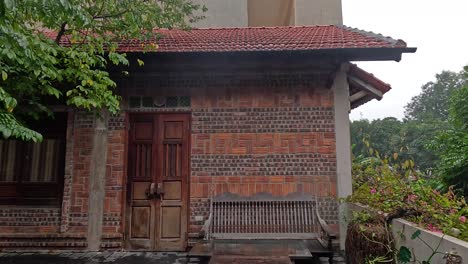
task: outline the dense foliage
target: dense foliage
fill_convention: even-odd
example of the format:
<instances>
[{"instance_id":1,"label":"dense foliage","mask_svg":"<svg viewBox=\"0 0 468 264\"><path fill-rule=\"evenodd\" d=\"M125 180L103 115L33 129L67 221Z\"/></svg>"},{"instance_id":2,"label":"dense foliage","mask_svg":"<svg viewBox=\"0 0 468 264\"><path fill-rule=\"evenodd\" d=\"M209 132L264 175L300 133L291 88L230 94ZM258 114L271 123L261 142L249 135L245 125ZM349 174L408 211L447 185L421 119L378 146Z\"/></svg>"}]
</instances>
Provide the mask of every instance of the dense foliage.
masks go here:
<instances>
[{"instance_id":1,"label":"dense foliage","mask_svg":"<svg viewBox=\"0 0 468 264\"><path fill-rule=\"evenodd\" d=\"M124 54L118 52L116 40L127 39L149 40L153 37L153 28L189 27L189 23L201 18L193 12L205 8L186 0L66 0L55 1L41 0L0 0L0 99L0 133L4 138L12 137L27 140L41 140L41 135L27 128L26 120L32 118L36 119L45 114L52 115L50 104L66 104L89 110L107 109L112 113L119 111L119 97L113 91L115 84L106 70L107 64L128 65L129 61ZM54 40L41 33L47 30L58 33ZM70 40L71 46L57 45L64 36ZM158 48L154 41L145 48L149 50Z\"/></svg>"},{"instance_id":2,"label":"dense foliage","mask_svg":"<svg viewBox=\"0 0 468 264\"><path fill-rule=\"evenodd\" d=\"M420 95L413 97L411 101L406 107L406 119L402 121L392 117L370 121L366 120L359 120L351 123L351 137L354 156L359 159L371 157L374 152L384 159L397 155L400 160L407 160L415 163L415 169L431 180L431 184L446 191L451 186L468 197L468 137L467 133L468 127L468 75L466 71L459 73L444 71L436 76L436 81L425 84ZM372 142L371 153L367 149L368 142Z\"/></svg>"},{"instance_id":3,"label":"dense foliage","mask_svg":"<svg viewBox=\"0 0 468 264\"><path fill-rule=\"evenodd\" d=\"M353 154L357 157L365 157L369 155L366 150L366 142L372 142L373 149L383 157L389 157L394 155L394 153L399 153L401 159L413 159L418 166L417 169L428 173L436 166L437 157L434 152L426 147L440 131L449 124L442 122L434 121L429 123L423 123L416 121L401 121L392 117L373 120L358 120L351 123L351 140L353 147Z\"/></svg>"},{"instance_id":4,"label":"dense foliage","mask_svg":"<svg viewBox=\"0 0 468 264\"><path fill-rule=\"evenodd\" d=\"M468 196L468 82L463 88L456 90L450 100L450 120L451 128L443 131L437 136L430 146L433 151L441 158L438 164L436 173L440 176L443 182L447 185L452 185L463 192L466 198ZM468 65L465 69L464 79L468 81Z\"/></svg>"},{"instance_id":5,"label":"dense foliage","mask_svg":"<svg viewBox=\"0 0 468 264\"><path fill-rule=\"evenodd\" d=\"M468 207L463 197L457 196L451 189L444 193L439 192L433 188L413 170L412 162L406 161L398 161L392 158L388 159L375 157L370 158L354 160L353 165L353 175L355 182L353 195L350 197L350 201L365 204L380 211L401 217L405 217L432 231L447 233L468 241ZM458 235L454 232L453 228L460 230Z\"/></svg>"},{"instance_id":6,"label":"dense foliage","mask_svg":"<svg viewBox=\"0 0 468 264\"><path fill-rule=\"evenodd\" d=\"M434 120L439 120L444 121L448 120L449 114L449 100L453 93L464 85L463 72L458 73L449 71L443 71L435 76L437 81L425 83L422 87L422 92L418 95L412 98L410 102L405 107L405 118L409 120L414 120L422 122L431 122Z\"/></svg>"}]
</instances>

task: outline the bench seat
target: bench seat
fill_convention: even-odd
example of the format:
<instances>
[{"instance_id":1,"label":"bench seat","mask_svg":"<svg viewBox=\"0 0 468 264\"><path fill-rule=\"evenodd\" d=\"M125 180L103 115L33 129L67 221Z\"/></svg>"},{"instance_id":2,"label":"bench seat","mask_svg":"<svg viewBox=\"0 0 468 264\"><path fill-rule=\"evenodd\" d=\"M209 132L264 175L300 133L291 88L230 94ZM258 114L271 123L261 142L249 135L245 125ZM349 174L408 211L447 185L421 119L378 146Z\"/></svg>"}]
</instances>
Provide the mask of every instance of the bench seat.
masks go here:
<instances>
[{"instance_id":1,"label":"bench seat","mask_svg":"<svg viewBox=\"0 0 468 264\"><path fill-rule=\"evenodd\" d=\"M304 257L320 257L325 256L329 257L329 262L333 263L333 251L332 244L336 237L327 224L320 216L317 198L305 193L293 193L283 197L274 196L268 193L261 193L247 197L229 193L225 193L210 199L210 215L203 228L205 242L196 244L189 253L189 256L200 257L209 257L221 254L239 254L250 248L252 254L261 252L262 247L269 253L269 247L288 254L292 259L297 252ZM309 255L302 253L307 251Z\"/></svg>"}]
</instances>

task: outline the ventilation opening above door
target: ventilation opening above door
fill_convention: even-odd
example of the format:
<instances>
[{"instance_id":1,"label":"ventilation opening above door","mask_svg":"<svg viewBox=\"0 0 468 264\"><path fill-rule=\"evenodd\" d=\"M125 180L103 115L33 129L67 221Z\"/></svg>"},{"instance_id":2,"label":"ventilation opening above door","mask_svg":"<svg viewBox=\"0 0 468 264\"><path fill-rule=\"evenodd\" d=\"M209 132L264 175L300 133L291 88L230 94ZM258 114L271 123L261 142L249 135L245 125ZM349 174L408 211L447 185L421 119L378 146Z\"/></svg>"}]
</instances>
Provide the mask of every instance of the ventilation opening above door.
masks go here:
<instances>
[{"instance_id":1,"label":"ventilation opening above door","mask_svg":"<svg viewBox=\"0 0 468 264\"><path fill-rule=\"evenodd\" d=\"M140 96L129 96L129 107L132 108L170 108L187 107L191 107L191 98L188 96L162 96L158 97Z\"/></svg>"}]
</instances>

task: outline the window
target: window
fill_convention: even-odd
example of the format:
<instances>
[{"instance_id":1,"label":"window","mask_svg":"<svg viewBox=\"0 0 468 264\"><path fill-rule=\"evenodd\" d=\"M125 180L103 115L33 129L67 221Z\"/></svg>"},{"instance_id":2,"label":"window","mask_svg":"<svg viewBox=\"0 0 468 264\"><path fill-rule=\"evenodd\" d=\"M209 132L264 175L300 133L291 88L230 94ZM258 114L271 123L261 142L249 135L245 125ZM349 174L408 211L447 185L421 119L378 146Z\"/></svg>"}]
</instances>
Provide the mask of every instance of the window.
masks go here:
<instances>
[{"instance_id":1,"label":"window","mask_svg":"<svg viewBox=\"0 0 468 264\"><path fill-rule=\"evenodd\" d=\"M42 120L31 125L32 128L40 132L43 136L43 141L39 143L27 142L12 139L8 140L0 140L0 204L17 205L60 205L62 193L65 157L66 127L66 113L56 113L54 119Z\"/></svg>"}]
</instances>

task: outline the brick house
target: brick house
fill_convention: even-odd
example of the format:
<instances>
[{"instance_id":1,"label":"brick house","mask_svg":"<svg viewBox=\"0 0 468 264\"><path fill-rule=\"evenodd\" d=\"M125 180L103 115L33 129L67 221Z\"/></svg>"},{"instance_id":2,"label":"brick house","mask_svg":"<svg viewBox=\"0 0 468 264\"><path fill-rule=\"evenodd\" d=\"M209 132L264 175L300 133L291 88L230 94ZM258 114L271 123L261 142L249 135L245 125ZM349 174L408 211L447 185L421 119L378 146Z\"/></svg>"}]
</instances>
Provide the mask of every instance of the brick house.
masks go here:
<instances>
[{"instance_id":1,"label":"brick house","mask_svg":"<svg viewBox=\"0 0 468 264\"><path fill-rule=\"evenodd\" d=\"M149 44L122 40L119 47L133 59L139 58L145 61L144 67L131 66L127 77L117 68L110 69L118 85L118 92L122 97L122 112L116 116L103 114L102 118L73 109L58 113L55 121L36 125L46 138L40 145L11 140L0 140L0 247L4 249L72 249L93 250L106 249L183 250L197 238L208 212L208 198L226 192L248 195L261 192L283 195L293 192L308 192L320 198L322 215L329 223L339 228L339 205L336 198L351 194L350 148L348 112L371 99L380 99L391 87L349 62L354 61L400 60L402 53L416 52L402 41L342 26L307 26L299 27L196 29L191 31L159 30L165 36L158 41L159 50L142 54L142 46ZM150 188L159 195L146 195Z\"/></svg>"}]
</instances>

